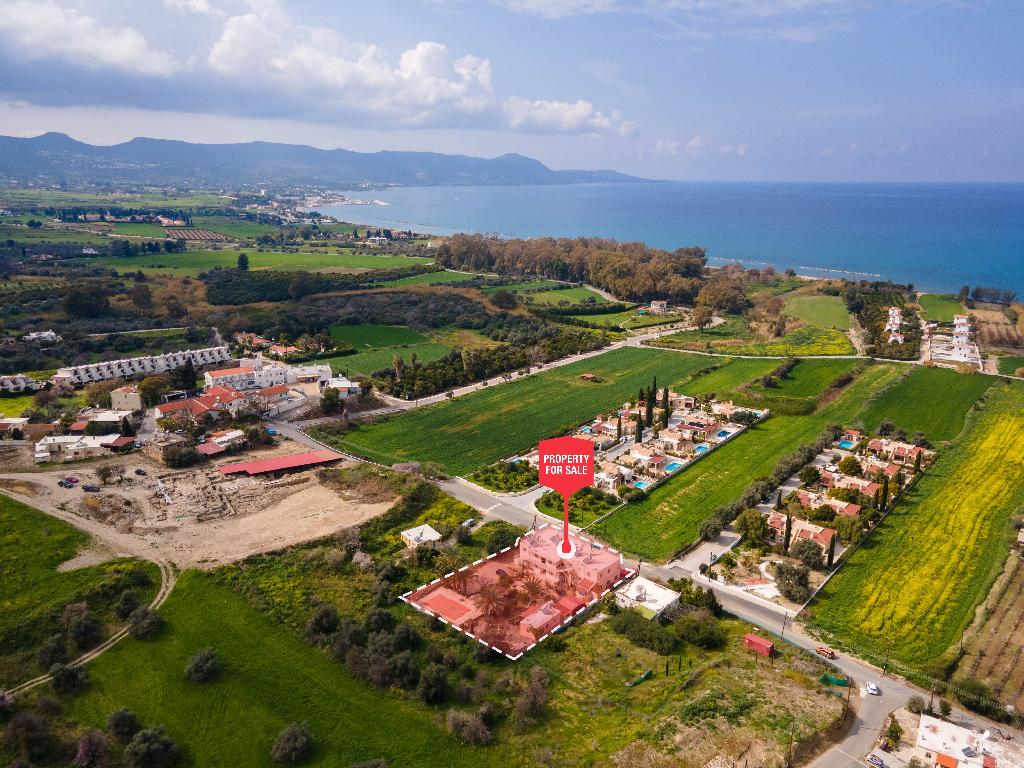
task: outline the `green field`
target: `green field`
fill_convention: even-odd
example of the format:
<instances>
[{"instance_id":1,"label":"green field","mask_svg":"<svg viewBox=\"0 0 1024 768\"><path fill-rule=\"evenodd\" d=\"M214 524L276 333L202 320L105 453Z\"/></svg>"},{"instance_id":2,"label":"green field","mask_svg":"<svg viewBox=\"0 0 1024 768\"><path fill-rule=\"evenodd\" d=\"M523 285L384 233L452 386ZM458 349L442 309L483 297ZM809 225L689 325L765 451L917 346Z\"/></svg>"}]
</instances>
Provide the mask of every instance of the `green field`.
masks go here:
<instances>
[{"instance_id":1,"label":"green field","mask_svg":"<svg viewBox=\"0 0 1024 768\"><path fill-rule=\"evenodd\" d=\"M92 682L86 694L69 702L69 713L85 725L103 728L108 713L125 706L137 713L145 724L163 724L173 738L189 747L183 765L209 768L243 766L271 766L270 748L278 732L292 721L308 721L317 739L317 752L306 765L343 766L383 757L389 765L456 766L506 765L511 757L500 748L476 749L462 746L434 722L432 712L355 681L342 665L305 645L294 632L248 607L243 598L205 574L189 571L183 573L162 612L168 625L160 638L147 642L130 640L120 643L89 666ZM201 647L215 647L224 669L217 681L197 686L183 674L188 659Z\"/></svg>"},{"instance_id":2,"label":"green field","mask_svg":"<svg viewBox=\"0 0 1024 768\"><path fill-rule=\"evenodd\" d=\"M842 298L837 296L821 295L794 295L786 299L785 311L788 315L804 321L810 325L822 328L836 328L847 331L851 326L849 313Z\"/></svg>"},{"instance_id":3,"label":"green field","mask_svg":"<svg viewBox=\"0 0 1024 768\"><path fill-rule=\"evenodd\" d=\"M899 374L899 367L890 365L876 365L868 368L833 402L808 416L773 416L715 450L651 492L646 498L621 509L594 529L596 534L623 550L647 560L663 560L696 539L700 522L709 517L715 508L736 500L753 479L769 474L781 456L802 444L812 443L829 423L843 424L853 419L866 399L892 383Z\"/></svg>"},{"instance_id":4,"label":"green field","mask_svg":"<svg viewBox=\"0 0 1024 768\"><path fill-rule=\"evenodd\" d=\"M123 589L130 585L127 574L138 567L149 577L150 585L137 591L141 602L150 600L160 579L155 565L124 558L67 572L56 571L58 565L72 558L91 543L90 535L39 511L0 494L0 689L33 677L43 671L37 667L33 657L36 648L44 639L60 631L59 618L61 610L69 603L86 602L101 621L113 623L109 608Z\"/></svg>"},{"instance_id":5,"label":"green field","mask_svg":"<svg viewBox=\"0 0 1024 768\"><path fill-rule=\"evenodd\" d=\"M189 250L184 253L166 254L150 254L127 257L98 257L76 260L78 264L104 267L122 272L140 270L144 272L194 276L217 267L232 268L236 266L239 253L247 253L251 270L350 270L387 269L429 263L430 259L422 257L340 253L288 253L272 251L261 252L243 247L239 249L211 250Z\"/></svg>"},{"instance_id":6,"label":"green field","mask_svg":"<svg viewBox=\"0 0 1024 768\"><path fill-rule=\"evenodd\" d=\"M999 383L992 386L985 408L970 415L967 431L958 443L943 452L921 480L825 587L812 607L813 625L827 633L827 637L876 662L889 653L916 668L931 667L932 672L945 653L949 655L1003 566L1014 534L1010 522L1024 501L1024 388L1018 383Z\"/></svg>"},{"instance_id":7,"label":"green field","mask_svg":"<svg viewBox=\"0 0 1024 768\"><path fill-rule=\"evenodd\" d=\"M579 424L632 398L656 376L660 384L678 382L688 375L715 362L703 357L632 348L625 348L423 409L350 431L338 443L343 448L387 464L412 460L438 463L454 474L465 474L476 468L529 449L539 440L554 435L562 426ZM601 383L585 382L579 377L585 372L600 376Z\"/></svg>"},{"instance_id":8,"label":"green field","mask_svg":"<svg viewBox=\"0 0 1024 768\"><path fill-rule=\"evenodd\" d=\"M803 398L816 396L821 393L842 374L852 371L861 361L853 359L811 359L802 359L785 378L781 378L777 387L764 387L757 383L751 387L751 392L772 396L777 396Z\"/></svg>"},{"instance_id":9,"label":"green field","mask_svg":"<svg viewBox=\"0 0 1024 768\"><path fill-rule=\"evenodd\" d=\"M359 375L369 376L376 371L391 367L395 355L399 355L407 365L411 362L411 355L416 354L418 363L428 363L438 360L452 351L451 347L438 343L428 341L404 346L369 350L353 354L320 359L318 362L330 365L334 373L342 373L348 376Z\"/></svg>"},{"instance_id":10,"label":"green field","mask_svg":"<svg viewBox=\"0 0 1024 768\"><path fill-rule=\"evenodd\" d=\"M1007 355L998 358L998 369L1001 374L1015 375L1018 370L1024 367L1024 356L1017 356Z\"/></svg>"},{"instance_id":11,"label":"green field","mask_svg":"<svg viewBox=\"0 0 1024 768\"><path fill-rule=\"evenodd\" d=\"M330 329L332 337L349 343L358 350L371 349L423 343L428 341L427 337L405 326L398 326L363 324L334 325Z\"/></svg>"},{"instance_id":12,"label":"green field","mask_svg":"<svg viewBox=\"0 0 1024 768\"><path fill-rule=\"evenodd\" d=\"M852 355L856 351L848 338L841 330L808 326L799 328L778 339L761 342L748 327L744 318L739 316L727 316L724 323L702 330L684 331L657 339L654 344L665 347L743 356L765 356L786 357Z\"/></svg>"},{"instance_id":13,"label":"green field","mask_svg":"<svg viewBox=\"0 0 1024 768\"><path fill-rule=\"evenodd\" d=\"M943 323L952 323L955 315L964 313L963 307L957 297L949 295L924 294L918 299L922 310L922 314L926 320Z\"/></svg>"},{"instance_id":14,"label":"green field","mask_svg":"<svg viewBox=\"0 0 1024 768\"><path fill-rule=\"evenodd\" d=\"M433 272L387 281L384 285L391 286L432 285L440 283L455 283L469 281L479 277L479 275L469 273L449 271L442 271L440 272Z\"/></svg>"},{"instance_id":15,"label":"green field","mask_svg":"<svg viewBox=\"0 0 1024 768\"><path fill-rule=\"evenodd\" d=\"M888 419L909 435L921 431L932 443L952 439L963 429L965 414L994 381L993 377L982 375L964 375L949 369L914 366L912 372L902 381L868 404L860 417L869 431L875 431L882 419Z\"/></svg>"},{"instance_id":16,"label":"green field","mask_svg":"<svg viewBox=\"0 0 1024 768\"><path fill-rule=\"evenodd\" d=\"M561 301L566 301L570 304L580 304L589 299L593 299L595 303L607 303L607 298L587 288L581 287L573 287L565 289L536 292L523 294L524 297L530 297L535 304L550 305L558 305Z\"/></svg>"},{"instance_id":17,"label":"green field","mask_svg":"<svg viewBox=\"0 0 1024 768\"><path fill-rule=\"evenodd\" d=\"M682 315L668 314L664 315L640 314L633 308L622 312L612 313L571 315L575 319L581 320L600 327L608 327L617 326L628 329L634 329L677 322L686 318Z\"/></svg>"},{"instance_id":18,"label":"green field","mask_svg":"<svg viewBox=\"0 0 1024 768\"><path fill-rule=\"evenodd\" d=\"M22 226L0 224L0 242L10 239L20 242L38 242L97 244L108 243L109 239L102 235L86 231L70 229L58 229L47 226L39 229L32 229Z\"/></svg>"},{"instance_id":19,"label":"green field","mask_svg":"<svg viewBox=\"0 0 1024 768\"><path fill-rule=\"evenodd\" d=\"M0 396L0 416L9 417L18 417L25 411L33 407L34 403L34 392ZM60 398L60 404L65 407L78 409L84 405L83 394L81 390L71 396ZM35 378L45 378L37 374L49 372L36 372L29 374Z\"/></svg>"},{"instance_id":20,"label":"green field","mask_svg":"<svg viewBox=\"0 0 1024 768\"><path fill-rule=\"evenodd\" d=\"M95 207L99 206L190 209L201 207L214 207L228 204L232 198L228 196L198 193L186 195L167 195L156 193L115 193L111 194L52 190L17 189L5 189L0 192L0 203L3 207L20 208L33 208L62 207L66 208Z\"/></svg>"},{"instance_id":21,"label":"green field","mask_svg":"<svg viewBox=\"0 0 1024 768\"><path fill-rule=\"evenodd\" d=\"M145 223L131 223L113 223L113 234L134 237L141 237L165 239L167 236L163 227L157 224Z\"/></svg>"},{"instance_id":22,"label":"green field","mask_svg":"<svg viewBox=\"0 0 1024 768\"><path fill-rule=\"evenodd\" d=\"M255 239L261 235L277 231L279 228L274 226L250 221L238 217L222 216L193 216L192 223L195 228L208 229L240 240Z\"/></svg>"}]
</instances>

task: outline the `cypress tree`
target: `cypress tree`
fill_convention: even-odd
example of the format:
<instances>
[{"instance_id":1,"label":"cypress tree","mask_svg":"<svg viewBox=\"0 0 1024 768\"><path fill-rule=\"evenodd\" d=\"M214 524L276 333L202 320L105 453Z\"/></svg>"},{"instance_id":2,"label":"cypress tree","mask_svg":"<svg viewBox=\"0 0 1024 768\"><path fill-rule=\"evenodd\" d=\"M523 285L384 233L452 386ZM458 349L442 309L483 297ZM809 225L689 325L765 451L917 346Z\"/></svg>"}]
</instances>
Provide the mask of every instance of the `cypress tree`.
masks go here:
<instances>
[{"instance_id":1,"label":"cypress tree","mask_svg":"<svg viewBox=\"0 0 1024 768\"><path fill-rule=\"evenodd\" d=\"M835 535L833 535L831 539L827 555L827 567L831 568L833 567L835 551Z\"/></svg>"},{"instance_id":2,"label":"cypress tree","mask_svg":"<svg viewBox=\"0 0 1024 768\"><path fill-rule=\"evenodd\" d=\"M644 421L642 413L638 412L637 417L637 424L635 438L635 443L642 443L642 436L644 428Z\"/></svg>"},{"instance_id":3,"label":"cypress tree","mask_svg":"<svg viewBox=\"0 0 1024 768\"><path fill-rule=\"evenodd\" d=\"M667 428L668 426L670 415L669 392L669 387L667 386L663 389L662 402L663 415L662 420L663 426Z\"/></svg>"},{"instance_id":4,"label":"cypress tree","mask_svg":"<svg viewBox=\"0 0 1024 768\"><path fill-rule=\"evenodd\" d=\"M787 512L784 536L784 554L788 554L790 547L792 528L792 519L791 514Z\"/></svg>"},{"instance_id":5,"label":"cypress tree","mask_svg":"<svg viewBox=\"0 0 1024 768\"><path fill-rule=\"evenodd\" d=\"M914 475L920 473L922 466L922 453L918 452L915 457L914 468Z\"/></svg>"},{"instance_id":6,"label":"cypress tree","mask_svg":"<svg viewBox=\"0 0 1024 768\"><path fill-rule=\"evenodd\" d=\"M883 479L881 494L881 505L878 509L883 512L888 503L889 487L889 477L886 475Z\"/></svg>"},{"instance_id":7,"label":"cypress tree","mask_svg":"<svg viewBox=\"0 0 1024 768\"><path fill-rule=\"evenodd\" d=\"M621 413L619 413L617 421L616 434L616 439L621 441L622 435L622 420Z\"/></svg>"}]
</instances>

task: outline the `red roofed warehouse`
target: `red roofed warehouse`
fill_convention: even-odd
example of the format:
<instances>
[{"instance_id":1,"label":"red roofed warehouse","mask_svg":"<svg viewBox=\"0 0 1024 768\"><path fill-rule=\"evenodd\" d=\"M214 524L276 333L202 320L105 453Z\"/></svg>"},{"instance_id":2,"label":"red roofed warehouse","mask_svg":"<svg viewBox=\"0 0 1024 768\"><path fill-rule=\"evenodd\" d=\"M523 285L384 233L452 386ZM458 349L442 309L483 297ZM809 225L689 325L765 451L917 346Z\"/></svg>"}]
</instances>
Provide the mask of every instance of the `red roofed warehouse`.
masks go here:
<instances>
[{"instance_id":1,"label":"red roofed warehouse","mask_svg":"<svg viewBox=\"0 0 1024 768\"><path fill-rule=\"evenodd\" d=\"M218 468L220 472L226 475L231 474L245 473L251 476L289 471L332 462L343 459L344 455L328 450L320 450L246 462L225 465Z\"/></svg>"}]
</instances>

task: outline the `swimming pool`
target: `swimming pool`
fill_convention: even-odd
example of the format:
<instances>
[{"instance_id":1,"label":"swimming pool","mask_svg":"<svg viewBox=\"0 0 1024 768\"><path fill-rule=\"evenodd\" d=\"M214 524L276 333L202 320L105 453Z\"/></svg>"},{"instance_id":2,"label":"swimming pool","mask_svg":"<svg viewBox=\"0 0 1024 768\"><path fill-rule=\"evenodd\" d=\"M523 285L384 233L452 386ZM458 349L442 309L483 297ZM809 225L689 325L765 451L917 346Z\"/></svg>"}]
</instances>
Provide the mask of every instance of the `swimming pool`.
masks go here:
<instances>
[{"instance_id":1,"label":"swimming pool","mask_svg":"<svg viewBox=\"0 0 1024 768\"><path fill-rule=\"evenodd\" d=\"M850 450L855 447L855 442L848 440L844 440L838 443L838 445L841 449Z\"/></svg>"},{"instance_id":2,"label":"swimming pool","mask_svg":"<svg viewBox=\"0 0 1024 768\"><path fill-rule=\"evenodd\" d=\"M588 426L584 426L580 431L581 433L586 434L593 434L593 429Z\"/></svg>"},{"instance_id":3,"label":"swimming pool","mask_svg":"<svg viewBox=\"0 0 1024 768\"><path fill-rule=\"evenodd\" d=\"M671 473L677 470L683 466L681 462L672 462L665 467L666 471Z\"/></svg>"},{"instance_id":4,"label":"swimming pool","mask_svg":"<svg viewBox=\"0 0 1024 768\"><path fill-rule=\"evenodd\" d=\"M710 450L708 445L701 444L696 446L694 450L698 455L702 455Z\"/></svg>"},{"instance_id":5,"label":"swimming pool","mask_svg":"<svg viewBox=\"0 0 1024 768\"><path fill-rule=\"evenodd\" d=\"M647 488L649 484L644 481L637 481L633 484L636 489L643 490Z\"/></svg>"},{"instance_id":6,"label":"swimming pool","mask_svg":"<svg viewBox=\"0 0 1024 768\"><path fill-rule=\"evenodd\" d=\"M729 437L731 433L727 430L723 430L716 434L718 438L727 438Z\"/></svg>"}]
</instances>

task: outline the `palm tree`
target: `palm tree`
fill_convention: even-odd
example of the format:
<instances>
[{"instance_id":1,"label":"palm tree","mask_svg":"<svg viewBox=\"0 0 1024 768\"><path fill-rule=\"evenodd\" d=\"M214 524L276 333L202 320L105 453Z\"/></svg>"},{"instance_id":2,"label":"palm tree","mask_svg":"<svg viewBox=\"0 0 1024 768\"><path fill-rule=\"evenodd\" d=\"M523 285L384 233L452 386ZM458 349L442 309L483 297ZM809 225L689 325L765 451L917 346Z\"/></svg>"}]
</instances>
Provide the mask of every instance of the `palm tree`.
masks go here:
<instances>
[{"instance_id":1,"label":"palm tree","mask_svg":"<svg viewBox=\"0 0 1024 768\"><path fill-rule=\"evenodd\" d=\"M494 582L484 584L472 598L477 607L481 610L484 615L490 617L494 617L500 615L505 607L506 596L504 591Z\"/></svg>"},{"instance_id":2,"label":"palm tree","mask_svg":"<svg viewBox=\"0 0 1024 768\"><path fill-rule=\"evenodd\" d=\"M530 603L534 603L548 595L550 591L547 583L534 574L530 573L522 580L521 585L522 592L528 599Z\"/></svg>"}]
</instances>

